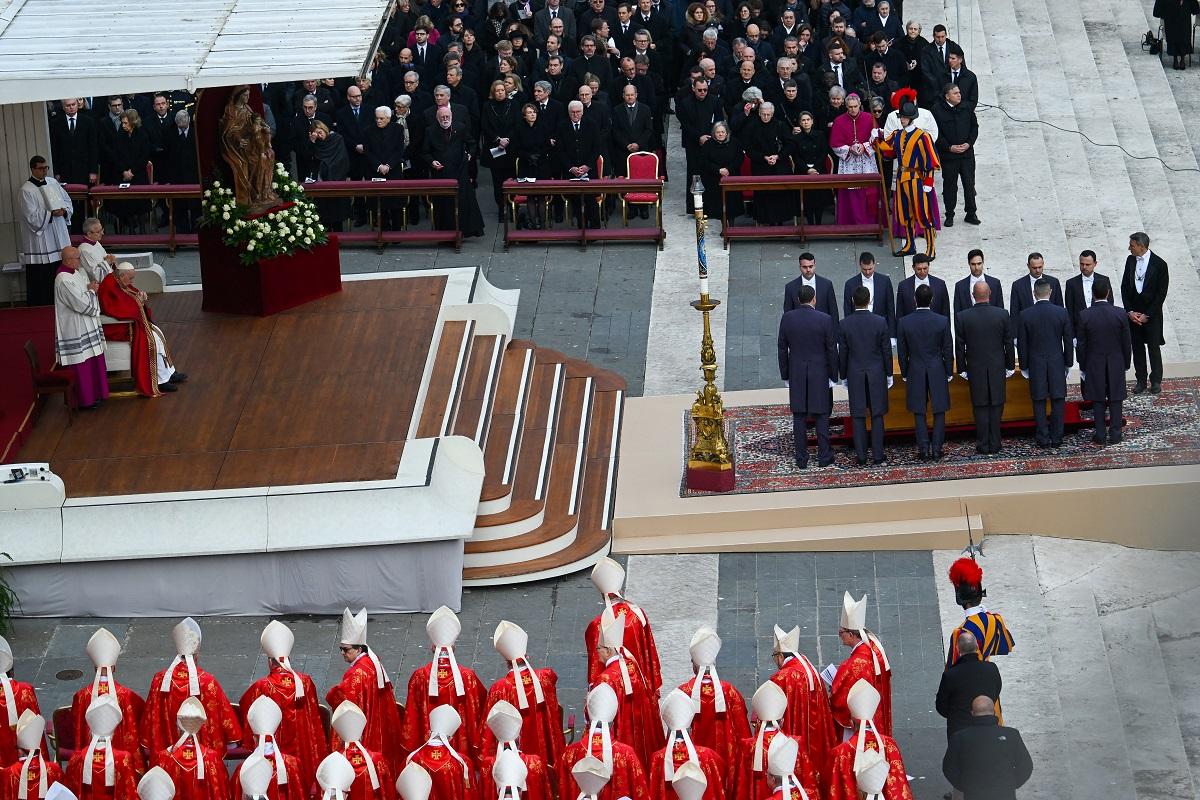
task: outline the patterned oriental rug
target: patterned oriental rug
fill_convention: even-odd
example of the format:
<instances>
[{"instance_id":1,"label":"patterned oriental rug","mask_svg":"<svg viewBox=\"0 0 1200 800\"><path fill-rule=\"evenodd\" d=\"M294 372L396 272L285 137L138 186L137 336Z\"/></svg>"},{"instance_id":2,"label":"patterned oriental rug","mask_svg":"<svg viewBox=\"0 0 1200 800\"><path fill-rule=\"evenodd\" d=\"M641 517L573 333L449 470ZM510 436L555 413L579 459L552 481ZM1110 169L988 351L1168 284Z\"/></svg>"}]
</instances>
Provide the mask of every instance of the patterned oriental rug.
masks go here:
<instances>
[{"instance_id":1,"label":"patterned oriental rug","mask_svg":"<svg viewBox=\"0 0 1200 800\"><path fill-rule=\"evenodd\" d=\"M1091 411L1079 412L1087 427L1066 433L1061 449L1039 449L1035 444L1032 428L1003 432L1001 454L988 456L976 454L973 430L946 440L944 460L920 462L912 435L885 442L886 465L857 466L852 448L835 446L835 464L824 468L816 467L815 442L810 439L809 468L801 470L795 465L791 415L786 404L726 408L725 416L727 439L735 458L736 480L732 493L740 494L1002 476L1200 463L1200 377L1165 380L1160 395L1130 395L1123 407L1126 421L1122 443L1101 447L1092 443ZM689 413L685 411L682 462L685 466L694 433ZM683 474L680 481L680 497L704 496L717 493L687 490ZM848 413L845 402L835 404L833 418ZM830 424L832 439L844 432L836 421ZM1078 386L1072 386L1068 401L1079 400Z\"/></svg>"}]
</instances>

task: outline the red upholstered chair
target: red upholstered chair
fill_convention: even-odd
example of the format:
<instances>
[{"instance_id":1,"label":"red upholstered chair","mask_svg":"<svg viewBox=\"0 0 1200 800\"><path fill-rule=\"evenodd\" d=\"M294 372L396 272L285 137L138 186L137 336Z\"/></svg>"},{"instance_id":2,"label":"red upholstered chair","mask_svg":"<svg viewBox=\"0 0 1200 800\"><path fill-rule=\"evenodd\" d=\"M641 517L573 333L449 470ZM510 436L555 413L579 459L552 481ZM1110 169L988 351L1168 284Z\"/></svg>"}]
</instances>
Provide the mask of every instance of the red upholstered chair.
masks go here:
<instances>
[{"instance_id":1,"label":"red upholstered chair","mask_svg":"<svg viewBox=\"0 0 1200 800\"><path fill-rule=\"evenodd\" d=\"M33 420L35 424L39 415L43 397L61 393L68 410L68 426L73 421L77 408L77 400L75 390L75 375L69 368L42 370L35 346L32 341L26 340L24 347L31 370L31 378L35 395L35 408Z\"/></svg>"},{"instance_id":2,"label":"red upholstered chair","mask_svg":"<svg viewBox=\"0 0 1200 800\"><path fill-rule=\"evenodd\" d=\"M607 218L605 206L605 201L606 195L599 193L594 198L598 208L598 216L600 217L602 225L607 225ZM605 168L605 160L603 155L599 155L597 161L596 170L592 177L596 179L602 179L606 177Z\"/></svg>"},{"instance_id":3,"label":"red upholstered chair","mask_svg":"<svg viewBox=\"0 0 1200 800\"><path fill-rule=\"evenodd\" d=\"M55 709L52 715L52 730L49 737L54 747L56 760L65 764L77 750L77 744L74 740L75 736L74 721L71 706L62 706Z\"/></svg>"},{"instance_id":4,"label":"red upholstered chair","mask_svg":"<svg viewBox=\"0 0 1200 800\"><path fill-rule=\"evenodd\" d=\"M739 175L744 176L748 176L752 175L752 171L749 156L744 156ZM743 190L743 201L748 203L753 201L754 192L751 190Z\"/></svg>"},{"instance_id":5,"label":"red upholstered chair","mask_svg":"<svg viewBox=\"0 0 1200 800\"><path fill-rule=\"evenodd\" d=\"M653 180L659 177L659 158L656 153L648 152L634 152L627 155L627 174L629 179L636 179ZM630 205L651 205L655 207L656 219L661 227L661 196L654 192L628 192L620 196L622 203L622 218L623 224L628 225L628 209Z\"/></svg>"}]
</instances>

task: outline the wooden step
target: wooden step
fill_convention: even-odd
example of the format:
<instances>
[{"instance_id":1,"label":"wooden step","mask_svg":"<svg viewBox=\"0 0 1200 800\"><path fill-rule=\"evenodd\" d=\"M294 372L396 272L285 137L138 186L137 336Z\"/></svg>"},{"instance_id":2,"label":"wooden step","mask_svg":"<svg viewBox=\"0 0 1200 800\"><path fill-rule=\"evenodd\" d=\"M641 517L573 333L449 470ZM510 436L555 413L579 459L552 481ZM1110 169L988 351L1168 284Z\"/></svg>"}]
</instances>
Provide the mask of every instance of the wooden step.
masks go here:
<instances>
[{"instance_id":1,"label":"wooden step","mask_svg":"<svg viewBox=\"0 0 1200 800\"><path fill-rule=\"evenodd\" d=\"M486 442L492 417L492 407L496 394L499 375L503 362L505 337L500 334L474 336L463 380L462 390L455 417L450 429L453 434L471 438L483 449Z\"/></svg>"},{"instance_id":2,"label":"wooden step","mask_svg":"<svg viewBox=\"0 0 1200 800\"><path fill-rule=\"evenodd\" d=\"M516 583L545 579L571 573L589 567L609 552L611 543L611 527L618 460L617 445L619 441L624 398L624 386L618 389L595 392L579 494L579 502L574 539L569 545L550 554L518 562L488 566L472 566L464 569L463 579L466 586L479 586Z\"/></svg>"},{"instance_id":3,"label":"wooden step","mask_svg":"<svg viewBox=\"0 0 1200 800\"><path fill-rule=\"evenodd\" d=\"M490 514L505 510L510 506L512 495L512 484L525 420L528 412L527 403L536 364L536 351L532 342L516 340L509 343L505 352L490 416L489 432L484 449L485 479L480 502L479 514Z\"/></svg>"},{"instance_id":4,"label":"wooden step","mask_svg":"<svg viewBox=\"0 0 1200 800\"><path fill-rule=\"evenodd\" d=\"M417 427L416 438L426 438L442 436L448 434L461 394L475 327L474 321L445 321L443 325L437 345L434 362L424 398L420 422Z\"/></svg>"},{"instance_id":5,"label":"wooden step","mask_svg":"<svg viewBox=\"0 0 1200 800\"><path fill-rule=\"evenodd\" d=\"M563 390L555 439L553 444L549 479L545 491L546 500L541 523L531 530L515 536L488 539L474 538L465 544L464 565L468 567L501 565L506 563L523 562L556 552L570 545L574 539L578 516L580 495L588 451L588 436L591 423L594 379L589 376L567 378Z\"/></svg>"}]
</instances>

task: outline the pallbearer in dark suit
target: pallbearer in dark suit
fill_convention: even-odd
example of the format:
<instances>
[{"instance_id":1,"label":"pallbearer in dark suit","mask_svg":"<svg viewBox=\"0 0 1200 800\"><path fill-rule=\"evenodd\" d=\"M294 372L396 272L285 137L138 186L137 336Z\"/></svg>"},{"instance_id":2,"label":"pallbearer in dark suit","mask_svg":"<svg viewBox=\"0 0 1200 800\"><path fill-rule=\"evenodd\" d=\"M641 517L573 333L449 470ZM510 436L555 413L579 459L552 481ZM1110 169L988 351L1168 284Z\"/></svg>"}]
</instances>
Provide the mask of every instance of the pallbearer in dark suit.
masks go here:
<instances>
[{"instance_id":1,"label":"pallbearer in dark suit","mask_svg":"<svg viewBox=\"0 0 1200 800\"><path fill-rule=\"evenodd\" d=\"M1018 352L1022 375L1028 380L1036 426L1035 438L1039 447L1058 447L1062 445L1064 404L1067 386L1066 379L1067 372L1074 362L1073 333L1068 312L1050 301L1052 287L1049 281L1043 278L1037 281L1034 288L1035 305L1023 311L1018 323ZM1046 411L1047 399L1050 403L1050 417L1048 422Z\"/></svg>"},{"instance_id":2,"label":"pallbearer in dark suit","mask_svg":"<svg viewBox=\"0 0 1200 800\"><path fill-rule=\"evenodd\" d=\"M835 326L831 317L815 309L815 292L811 287L803 286L798 291L798 307L784 314L781 320L778 341L778 354L781 379L788 381L795 442L795 455L797 466L804 469L807 465L807 416L814 417L818 446L818 460L821 467L832 465L834 457L829 441L829 415L832 409L832 384L838 380L838 358Z\"/></svg>"},{"instance_id":3,"label":"pallbearer in dark suit","mask_svg":"<svg viewBox=\"0 0 1200 800\"><path fill-rule=\"evenodd\" d=\"M978 249L972 249L968 254L968 262L970 274L966 277L956 282L954 291L953 306L955 314L973 306L973 290L976 283L981 282L986 282L990 289L991 304L1002 309L1004 305L1002 286L999 280L984 273L984 253Z\"/></svg>"},{"instance_id":4,"label":"pallbearer in dark suit","mask_svg":"<svg viewBox=\"0 0 1200 800\"><path fill-rule=\"evenodd\" d=\"M1165 342L1163 331L1163 308L1169 285L1168 263L1149 249L1150 238L1141 231L1130 235L1129 250L1131 254L1126 261L1121 283L1121 299L1131 323L1130 328L1133 344L1133 362L1136 378L1134 393L1145 391L1148 377L1151 394L1161 391L1162 363L1160 348ZM1149 357L1149 372L1147 375L1147 353Z\"/></svg>"},{"instance_id":5,"label":"pallbearer in dark suit","mask_svg":"<svg viewBox=\"0 0 1200 800\"><path fill-rule=\"evenodd\" d=\"M839 320L839 312L833 285L830 280L816 274L815 255L805 251L798 257L800 276L786 284L783 305L783 313L794 310L798 305L797 294L801 286L808 285L816 291L816 308L830 316L835 323Z\"/></svg>"},{"instance_id":6,"label":"pallbearer in dark suit","mask_svg":"<svg viewBox=\"0 0 1200 800\"><path fill-rule=\"evenodd\" d=\"M1064 303L1060 284L1056 277L1044 275L1044 258L1039 252L1032 252L1027 258L1028 275L1020 278L1013 282L1011 286L1009 306L1014 325L1014 334L1023 311L1034 304L1034 286L1037 281L1044 278L1051 283L1051 293L1049 300L1052 304L1063 307Z\"/></svg>"},{"instance_id":7,"label":"pallbearer in dark suit","mask_svg":"<svg viewBox=\"0 0 1200 800\"><path fill-rule=\"evenodd\" d=\"M1015 367L1010 317L1004 309L991 304L991 286L982 280L974 286L974 305L955 316L957 368L961 377L968 379L976 430L976 451L985 455L999 453L1001 449L1000 425L1006 397L1006 379L1012 376Z\"/></svg>"},{"instance_id":8,"label":"pallbearer in dark suit","mask_svg":"<svg viewBox=\"0 0 1200 800\"><path fill-rule=\"evenodd\" d=\"M1064 285L1064 298L1066 307L1070 316L1073 331L1078 332L1081 311L1092 306L1094 294L1094 287L1098 285L1102 287L1102 294L1107 297L1111 291L1111 283L1109 277L1096 272L1097 258L1093 250L1083 250L1078 259L1080 274L1068 279ZM1081 376L1081 393L1086 395L1084 381Z\"/></svg>"},{"instance_id":9,"label":"pallbearer in dark suit","mask_svg":"<svg viewBox=\"0 0 1200 800\"><path fill-rule=\"evenodd\" d=\"M859 256L859 273L846 281L843 293L843 312L848 317L854 310L852 296L855 289L860 286L865 286L871 293L871 307L872 312L885 318L888 324L889 336L894 340L896 336L895 296L889 276L876 272L876 262L872 253L864 251Z\"/></svg>"},{"instance_id":10,"label":"pallbearer in dark suit","mask_svg":"<svg viewBox=\"0 0 1200 800\"><path fill-rule=\"evenodd\" d=\"M1100 287L1095 283L1092 307L1081 312L1077 336L1077 353L1081 372L1086 378L1084 385L1084 399L1092 402L1095 421L1093 440L1094 444L1117 443L1122 440L1122 404L1127 395L1125 376L1130 366L1132 353L1131 324L1126 310L1112 304L1110 295L1100 296ZM1107 437L1105 431L1106 411L1108 416Z\"/></svg>"},{"instance_id":11,"label":"pallbearer in dark suit","mask_svg":"<svg viewBox=\"0 0 1200 800\"><path fill-rule=\"evenodd\" d=\"M860 286L853 292L854 312L841 321L838 342L842 382L848 391L856 461L861 466L867 463L867 447L865 419L869 411L871 418L871 447L873 464L881 464L886 461L883 450L884 430L884 416L888 410L888 392L893 382L890 338L885 320L869 310L870 294L866 288Z\"/></svg>"},{"instance_id":12,"label":"pallbearer in dark suit","mask_svg":"<svg viewBox=\"0 0 1200 800\"><path fill-rule=\"evenodd\" d=\"M923 285L916 290L917 311L901 320L897 329L897 343L900 371L906 381L907 407L914 415L919 459L943 458L945 412L950 408L950 398L947 384L953 377L953 345L949 320L931 311L932 291ZM927 405L933 413L933 432L931 441L926 418Z\"/></svg>"},{"instance_id":13,"label":"pallbearer in dark suit","mask_svg":"<svg viewBox=\"0 0 1200 800\"><path fill-rule=\"evenodd\" d=\"M929 286L933 293L933 299L930 310L950 319L950 304L947 286L943 280L930 274L931 257L925 254L917 254L913 256L912 264L914 275L904 279L899 284L897 289L896 310L897 320L915 311L915 287L922 285Z\"/></svg>"}]
</instances>

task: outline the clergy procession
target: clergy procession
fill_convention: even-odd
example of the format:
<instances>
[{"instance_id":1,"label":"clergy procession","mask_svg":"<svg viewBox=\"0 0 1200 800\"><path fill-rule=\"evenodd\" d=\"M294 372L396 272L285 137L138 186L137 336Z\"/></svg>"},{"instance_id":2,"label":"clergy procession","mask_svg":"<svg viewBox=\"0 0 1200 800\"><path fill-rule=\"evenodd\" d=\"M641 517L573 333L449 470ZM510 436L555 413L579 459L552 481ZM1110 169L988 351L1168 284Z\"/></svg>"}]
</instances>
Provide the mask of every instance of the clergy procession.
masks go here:
<instances>
[{"instance_id":1,"label":"clergy procession","mask_svg":"<svg viewBox=\"0 0 1200 800\"><path fill-rule=\"evenodd\" d=\"M347 665L343 678L321 698L312 679L292 665L293 631L276 619L259 636L270 671L246 689L235 706L220 683L201 664L202 629L190 616L173 627L174 654L166 668L155 674L144 698L117 679L121 642L103 627L85 645L96 672L72 697L68 730L55 731L56 761L48 747L46 725L32 685L11 678L13 652L0 638L0 695L9 724L0 728L0 800L444 800L904 800L913 798L900 749L892 736L891 664L883 643L867 626L869 598L844 595L837 635L849 654L821 671L800 651L800 627L774 627L772 650L776 672L747 698L718 672L719 633L705 626L694 632L689 649L694 677L675 688L663 684L655 639L647 613L623 595L624 569L606 557L591 572L605 607L584 631L589 657L586 719L579 741L567 742L555 671L530 662L527 632L510 621L499 622L491 641L507 672L489 688L455 656L461 625L454 612L442 606L426 622L431 658L408 677L406 703L398 703L392 677L369 643L367 610L343 612L339 650ZM1009 654L1015 644L1001 617L983 606L982 571L971 558L961 558L949 574L966 617L950 638L946 676L963 664L984 664L993 656ZM991 695L967 698L999 716L999 685ZM987 713L967 728L998 722Z\"/></svg>"}]
</instances>

